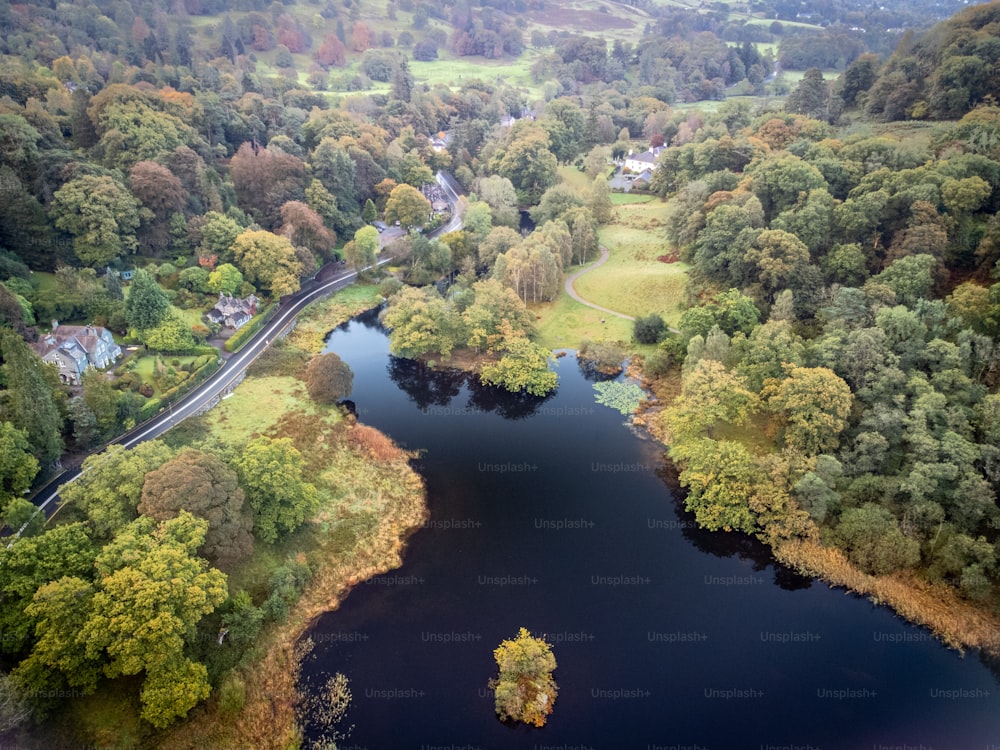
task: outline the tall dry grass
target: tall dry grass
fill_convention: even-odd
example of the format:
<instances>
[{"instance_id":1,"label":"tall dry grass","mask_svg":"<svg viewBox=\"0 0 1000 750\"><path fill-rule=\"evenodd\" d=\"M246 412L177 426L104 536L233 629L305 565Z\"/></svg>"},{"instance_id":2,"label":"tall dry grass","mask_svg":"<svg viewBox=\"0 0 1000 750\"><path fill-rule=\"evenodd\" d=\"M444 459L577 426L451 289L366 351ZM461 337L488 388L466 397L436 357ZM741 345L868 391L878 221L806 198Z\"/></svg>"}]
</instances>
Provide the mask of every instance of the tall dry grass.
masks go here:
<instances>
[{"instance_id":1,"label":"tall dry grass","mask_svg":"<svg viewBox=\"0 0 1000 750\"><path fill-rule=\"evenodd\" d=\"M867 597L876 603L889 606L905 619L927 628L946 644L959 650L974 648L993 654L1000 654L1000 619L958 596L954 589L943 584L933 584L923 580L909 572L899 572L884 576L872 576L856 568L840 549L825 547L814 541L786 541L774 550L778 560L806 575L813 576Z\"/></svg>"}]
</instances>

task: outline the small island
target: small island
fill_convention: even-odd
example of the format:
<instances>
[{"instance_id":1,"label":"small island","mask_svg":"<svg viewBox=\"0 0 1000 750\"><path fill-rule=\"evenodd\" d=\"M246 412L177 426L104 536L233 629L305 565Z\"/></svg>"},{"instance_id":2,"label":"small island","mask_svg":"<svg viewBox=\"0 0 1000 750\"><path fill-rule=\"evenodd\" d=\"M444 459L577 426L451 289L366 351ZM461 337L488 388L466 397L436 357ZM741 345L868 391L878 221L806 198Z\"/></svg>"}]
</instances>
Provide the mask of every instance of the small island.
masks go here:
<instances>
[{"instance_id":1,"label":"small island","mask_svg":"<svg viewBox=\"0 0 1000 750\"><path fill-rule=\"evenodd\" d=\"M495 696L495 710L501 721L519 721L539 727L543 726L552 710L558 690L552 675L557 666L551 647L543 638L535 638L522 626L516 639L503 641L493 654L499 669L499 676L489 682Z\"/></svg>"}]
</instances>

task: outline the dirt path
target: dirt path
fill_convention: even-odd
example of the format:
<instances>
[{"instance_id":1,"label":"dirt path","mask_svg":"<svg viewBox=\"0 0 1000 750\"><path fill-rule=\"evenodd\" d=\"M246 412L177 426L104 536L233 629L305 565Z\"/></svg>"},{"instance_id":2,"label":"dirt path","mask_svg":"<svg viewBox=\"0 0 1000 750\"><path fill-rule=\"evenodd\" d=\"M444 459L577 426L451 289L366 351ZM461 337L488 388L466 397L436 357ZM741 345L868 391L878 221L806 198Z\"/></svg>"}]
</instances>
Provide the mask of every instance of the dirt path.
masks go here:
<instances>
[{"instance_id":1,"label":"dirt path","mask_svg":"<svg viewBox=\"0 0 1000 750\"><path fill-rule=\"evenodd\" d=\"M605 247L600 245L600 258L593 263L573 273L565 279L565 291L570 297L584 305L592 308L633 322L635 318L598 305L583 298L575 291L574 284L575 280L585 273L589 272L603 265L609 258L609 250Z\"/></svg>"}]
</instances>

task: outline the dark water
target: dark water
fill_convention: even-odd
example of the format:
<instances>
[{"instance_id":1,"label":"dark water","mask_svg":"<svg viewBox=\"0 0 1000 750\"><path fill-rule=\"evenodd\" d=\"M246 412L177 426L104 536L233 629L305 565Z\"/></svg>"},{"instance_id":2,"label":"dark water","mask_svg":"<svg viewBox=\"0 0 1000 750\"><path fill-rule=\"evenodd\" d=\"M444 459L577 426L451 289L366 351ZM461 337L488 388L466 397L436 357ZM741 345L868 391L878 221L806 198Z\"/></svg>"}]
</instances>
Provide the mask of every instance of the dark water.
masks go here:
<instances>
[{"instance_id":1,"label":"dark water","mask_svg":"<svg viewBox=\"0 0 1000 750\"><path fill-rule=\"evenodd\" d=\"M628 431L620 414L597 404L572 355L559 360L560 390L548 400L520 399L470 385L461 373L430 373L417 364L388 357L386 338L370 315L334 331L328 347L346 360L355 373L353 400L361 420L383 430L408 448L426 450L417 467L428 483L431 521L411 539L403 567L355 589L338 611L322 616L313 632L316 648L303 667L303 680L310 685L339 670L349 676L354 698L347 722L355 727L341 748L608 748L753 748L943 748L1000 750L1000 689L996 675L974 654L958 655L884 609L776 566L762 547L744 536L698 532L664 483L662 451ZM544 729L505 726L496 720L486 684L495 671L491 650L522 627L547 635L557 657L560 694Z\"/></svg>"}]
</instances>

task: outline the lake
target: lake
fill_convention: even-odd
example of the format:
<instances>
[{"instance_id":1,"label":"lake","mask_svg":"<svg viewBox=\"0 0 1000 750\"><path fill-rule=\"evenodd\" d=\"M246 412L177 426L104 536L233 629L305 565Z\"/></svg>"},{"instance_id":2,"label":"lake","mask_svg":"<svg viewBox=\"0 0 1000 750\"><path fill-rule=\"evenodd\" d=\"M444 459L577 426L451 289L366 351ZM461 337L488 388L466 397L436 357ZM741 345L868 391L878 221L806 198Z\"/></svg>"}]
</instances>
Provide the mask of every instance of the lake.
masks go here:
<instances>
[{"instance_id":1,"label":"lake","mask_svg":"<svg viewBox=\"0 0 1000 750\"><path fill-rule=\"evenodd\" d=\"M410 539L403 567L356 587L338 610L322 616L310 633L317 646L302 666L304 689L339 671L348 676L354 698L345 723L354 727L339 748L451 748L735 749L940 748L1000 750L1000 670L973 653L961 656L887 610L776 565L766 548L744 535L701 532L672 491L662 447L630 430L621 414L595 402L593 385L571 354L557 361L560 389L548 399L518 397L471 382L463 372L437 371L389 355L386 335L371 312L334 330L327 343L355 372L352 400L361 421L381 429L406 448L423 451L415 466L427 481L431 519ZM560 692L546 727L506 726L496 719L487 681L497 673L492 650L523 626L553 644Z\"/></svg>"}]
</instances>

